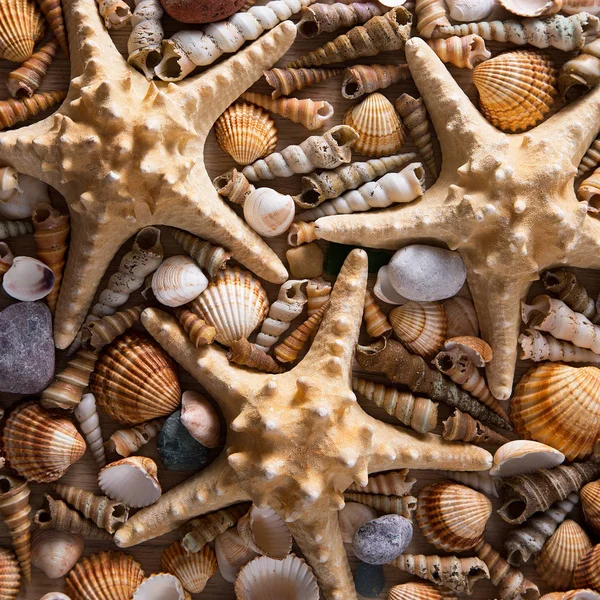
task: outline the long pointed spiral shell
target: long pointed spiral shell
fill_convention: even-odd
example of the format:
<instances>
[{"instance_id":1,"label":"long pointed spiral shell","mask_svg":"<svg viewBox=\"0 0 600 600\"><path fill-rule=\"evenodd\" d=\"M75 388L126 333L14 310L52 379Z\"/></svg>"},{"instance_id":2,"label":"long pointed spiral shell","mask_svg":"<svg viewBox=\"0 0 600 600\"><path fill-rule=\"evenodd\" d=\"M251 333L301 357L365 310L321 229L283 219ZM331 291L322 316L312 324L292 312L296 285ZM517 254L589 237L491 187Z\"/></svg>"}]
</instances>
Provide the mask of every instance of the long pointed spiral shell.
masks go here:
<instances>
[{"instance_id":1,"label":"long pointed spiral shell","mask_svg":"<svg viewBox=\"0 0 600 600\"><path fill-rule=\"evenodd\" d=\"M449 63L459 68L465 68L472 69L480 63L492 57L492 55L486 48L484 39L478 35L472 34L467 36L454 36L444 39L437 39L427 40L428 45L432 48L438 57L445 63Z\"/></svg>"},{"instance_id":2,"label":"long pointed spiral shell","mask_svg":"<svg viewBox=\"0 0 600 600\"><path fill-rule=\"evenodd\" d=\"M345 70L342 85L342 96L347 99L356 99L368 94L391 86L401 81L405 81L413 78L407 64L392 65L390 64L375 64L373 65L356 65L349 67Z\"/></svg>"},{"instance_id":3,"label":"long pointed spiral shell","mask_svg":"<svg viewBox=\"0 0 600 600\"><path fill-rule=\"evenodd\" d=\"M431 37L435 29L441 27L450 25L445 5L444 0L416 0L415 11L417 22L417 30L420 35L425 38Z\"/></svg>"},{"instance_id":4,"label":"long pointed spiral shell","mask_svg":"<svg viewBox=\"0 0 600 600\"><path fill-rule=\"evenodd\" d=\"M69 48L62 7L60 0L37 0L37 2L62 50L66 57L69 58Z\"/></svg>"},{"instance_id":5,"label":"long pointed spiral shell","mask_svg":"<svg viewBox=\"0 0 600 600\"><path fill-rule=\"evenodd\" d=\"M98 4L100 14L107 29L120 29L126 25L130 20L132 15L129 5L123 0L96 0Z\"/></svg>"},{"instance_id":6,"label":"long pointed spiral shell","mask_svg":"<svg viewBox=\"0 0 600 600\"><path fill-rule=\"evenodd\" d=\"M592 143L583 158L579 166L577 173L577 177L584 175L588 170L595 169L600 163L600 137L597 137Z\"/></svg>"},{"instance_id":7,"label":"long pointed spiral shell","mask_svg":"<svg viewBox=\"0 0 600 600\"><path fill-rule=\"evenodd\" d=\"M315 335L320 324L327 306L328 305L324 305L314 314L310 317L288 336L278 345L274 349L274 353L277 359L281 362L292 362L296 360L310 337Z\"/></svg>"},{"instance_id":8,"label":"long pointed spiral shell","mask_svg":"<svg viewBox=\"0 0 600 600\"><path fill-rule=\"evenodd\" d=\"M444 439L451 441L463 441L473 443L477 443L501 445L507 443L509 439L486 426L460 410L456 409L452 416L443 422L444 427L443 434Z\"/></svg>"},{"instance_id":9,"label":"long pointed spiral shell","mask_svg":"<svg viewBox=\"0 0 600 600\"><path fill-rule=\"evenodd\" d=\"M322 69L312 68L288 69L275 68L264 73L265 78L268 84L275 89L272 93L273 99L288 95L294 92L327 80L341 74L344 70L341 68Z\"/></svg>"},{"instance_id":10,"label":"long pointed spiral shell","mask_svg":"<svg viewBox=\"0 0 600 600\"><path fill-rule=\"evenodd\" d=\"M2 281L3 275L9 270L13 263L14 257L13 253L5 242L0 242L0 284Z\"/></svg>"},{"instance_id":11,"label":"long pointed spiral shell","mask_svg":"<svg viewBox=\"0 0 600 600\"><path fill-rule=\"evenodd\" d=\"M263 350L255 344L251 343L246 339L241 339L233 342L227 355L228 360L236 364L259 370L260 371L270 373L280 373L285 370L270 356Z\"/></svg>"},{"instance_id":12,"label":"long pointed spiral shell","mask_svg":"<svg viewBox=\"0 0 600 600\"><path fill-rule=\"evenodd\" d=\"M51 64L59 46L57 39L52 39L37 51L17 69L9 73L6 85L11 96L15 98L22 96L31 97L39 87Z\"/></svg>"},{"instance_id":13,"label":"long pointed spiral shell","mask_svg":"<svg viewBox=\"0 0 600 600\"><path fill-rule=\"evenodd\" d=\"M10 127L22 121L25 121L53 107L64 100L66 96L66 92L58 91L53 92L37 93L28 98L18 99L10 98L6 100L0 101L0 130L6 128Z\"/></svg>"},{"instance_id":14,"label":"long pointed spiral shell","mask_svg":"<svg viewBox=\"0 0 600 600\"><path fill-rule=\"evenodd\" d=\"M118 430L113 433L105 444L106 450L110 453L116 453L120 456L125 458L130 456L146 444L153 438L157 436L165 420L160 418L135 426L131 428Z\"/></svg>"},{"instance_id":15,"label":"long pointed spiral shell","mask_svg":"<svg viewBox=\"0 0 600 600\"><path fill-rule=\"evenodd\" d=\"M524 360L532 360L536 362L548 361L559 362L571 362L600 363L600 354L595 353L590 350L583 349L568 342L558 340L550 335L544 335L540 332L529 327L526 332L520 335L518 341L521 347L519 359Z\"/></svg>"},{"instance_id":16,"label":"long pointed spiral shell","mask_svg":"<svg viewBox=\"0 0 600 600\"><path fill-rule=\"evenodd\" d=\"M174 308L175 314L181 325L193 343L197 348L204 345L210 344L214 341L216 334L216 329L190 310L182 307Z\"/></svg>"},{"instance_id":17,"label":"long pointed spiral shell","mask_svg":"<svg viewBox=\"0 0 600 600\"><path fill-rule=\"evenodd\" d=\"M569 271L562 269L554 271L547 271L541 278L546 290L555 295L574 311L582 314L588 319L593 321L596 316L595 302L588 294L585 288L579 283L575 274Z\"/></svg>"},{"instance_id":18,"label":"long pointed spiral shell","mask_svg":"<svg viewBox=\"0 0 600 600\"><path fill-rule=\"evenodd\" d=\"M241 517L245 515L248 510L248 504L238 504L191 520L181 528L182 540L182 546L189 552L193 553L198 552L207 544L211 542L222 533L234 526Z\"/></svg>"},{"instance_id":19,"label":"long pointed spiral shell","mask_svg":"<svg viewBox=\"0 0 600 600\"><path fill-rule=\"evenodd\" d=\"M74 414L77 421L79 422L80 428L83 433L89 448L92 452L97 465L100 469L106 465L106 459L104 445L100 426L98 413L96 407L95 397L90 393L86 393L79 404L75 409Z\"/></svg>"},{"instance_id":20,"label":"long pointed spiral shell","mask_svg":"<svg viewBox=\"0 0 600 600\"><path fill-rule=\"evenodd\" d=\"M318 279L311 279L307 284L306 290L307 300L307 314L309 317L316 313L322 306L328 302L331 293L332 287L330 283L320 278Z\"/></svg>"},{"instance_id":21,"label":"long pointed spiral shell","mask_svg":"<svg viewBox=\"0 0 600 600\"><path fill-rule=\"evenodd\" d=\"M409 477L409 469L397 470L379 474L369 475L367 486L359 486L356 482L348 487L346 491L351 491L369 494L375 494L405 496L410 494L413 486L416 482L415 478Z\"/></svg>"},{"instance_id":22,"label":"long pointed spiral shell","mask_svg":"<svg viewBox=\"0 0 600 600\"><path fill-rule=\"evenodd\" d=\"M169 232L175 240L198 264L203 269L208 273L211 278L215 277L219 270L225 268L227 261L231 258L232 254L220 246L214 245L182 230L170 227Z\"/></svg>"},{"instance_id":23,"label":"long pointed spiral shell","mask_svg":"<svg viewBox=\"0 0 600 600\"><path fill-rule=\"evenodd\" d=\"M0 240L2 240L21 235L32 234L34 229L31 220L25 221L0 221Z\"/></svg>"},{"instance_id":24,"label":"long pointed spiral shell","mask_svg":"<svg viewBox=\"0 0 600 600\"><path fill-rule=\"evenodd\" d=\"M155 75L154 70L162 58L161 46L164 36L164 32L161 21L164 12L159 0L135 0L135 9L131 18L132 30L129 37L127 46L128 50L128 63L136 67L149 79L153 79Z\"/></svg>"},{"instance_id":25,"label":"long pointed spiral shell","mask_svg":"<svg viewBox=\"0 0 600 600\"><path fill-rule=\"evenodd\" d=\"M387 318L379 306L371 292L367 289L365 296L365 300L363 317L366 327L367 334L374 339L382 336L390 337L392 331L392 327Z\"/></svg>"},{"instance_id":26,"label":"long pointed spiral shell","mask_svg":"<svg viewBox=\"0 0 600 600\"><path fill-rule=\"evenodd\" d=\"M350 492L346 492L343 498L347 501L357 502L371 507L388 514L398 514L403 516L408 519L412 520L413 515L417 508L417 498L410 495L402 496L362 493Z\"/></svg>"},{"instance_id":27,"label":"long pointed spiral shell","mask_svg":"<svg viewBox=\"0 0 600 600\"><path fill-rule=\"evenodd\" d=\"M104 316L100 319L86 323L82 328L82 343L84 348L99 351L105 346L113 342L116 338L124 333L140 321L140 316L146 305L139 305L134 307L124 309L113 314Z\"/></svg>"},{"instance_id":28,"label":"long pointed spiral shell","mask_svg":"<svg viewBox=\"0 0 600 600\"><path fill-rule=\"evenodd\" d=\"M384 14L384 8L376 2L354 2L347 4L337 2L333 4L316 4L312 6L303 8L298 26L299 33L304 37L313 38L325 32L334 32L341 28L349 28L367 22L372 18Z\"/></svg>"}]
</instances>

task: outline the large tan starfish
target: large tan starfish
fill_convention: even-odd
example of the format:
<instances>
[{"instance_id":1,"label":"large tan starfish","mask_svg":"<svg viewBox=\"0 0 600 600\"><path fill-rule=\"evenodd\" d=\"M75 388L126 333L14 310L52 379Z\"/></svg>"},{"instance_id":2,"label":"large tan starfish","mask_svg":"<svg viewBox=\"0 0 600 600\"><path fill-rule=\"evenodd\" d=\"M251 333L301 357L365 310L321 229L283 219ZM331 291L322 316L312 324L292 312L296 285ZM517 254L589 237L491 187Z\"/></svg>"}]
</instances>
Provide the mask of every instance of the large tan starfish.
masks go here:
<instances>
[{"instance_id":1,"label":"large tan starfish","mask_svg":"<svg viewBox=\"0 0 600 600\"><path fill-rule=\"evenodd\" d=\"M337 600L354 600L356 595L338 524L337 511L344 507L343 492L353 481L366 486L368 474L397 468L483 470L489 469L491 457L487 451L474 446L447 442L432 434L419 435L376 420L361 410L351 389L352 361L361 323L367 275L367 260L363 250L355 250L349 256L334 287L329 307L309 352L295 368L285 374L271 375L247 370L229 363L223 350L213 346L196 349L174 318L159 310L149 309L142 314L143 323L150 333L218 402L228 426L225 450L215 462L185 483L163 495L155 505L139 512L116 532L115 541L120 546L131 546L173 530L193 517L237 503L250 500L261 506L268 504L286 520L295 539L313 568L326 597Z\"/></svg>"},{"instance_id":2,"label":"large tan starfish","mask_svg":"<svg viewBox=\"0 0 600 600\"><path fill-rule=\"evenodd\" d=\"M288 21L227 61L178 85L149 81L127 63L116 49L102 23L95 0L63 0L71 50L72 78L67 98L57 112L44 120L24 128L0 133L0 164L8 164L20 172L43 180L62 194L68 203L71 217L71 244L55 318L55 340L58 348L64 348L72 341L85 317L99 282L110 261L123 243L142 228L153 224L177 227L228 248L236 259L267 280L282 283L288 274L277 256L217 195L204 166L204 144L210 130L218 116L284 54L294 41L297 29Z\"/></svg>"},{"instance_id":3,"label":"large tan starfish","mask_svg":"<svg viewBox=\"0 0 600 600\"><path fill-rule=\"evenodd\" d=\"M491 390L497 398L508 399L512 390L520 317L520 301L525 298L530 285L544 269L566 264L576 267L600 268L600 221L586 213L587 205L576 200L573 182L580 160L600 129L600 91L599 87L527 133L506 135L489 124L471 102L436 55L421 39L413 38L406 44L406 55L414 80L424 99L440 141L443 159L441 175L433 187L420 199L411 204L373 213L324 217L316 221L316 234L322 239L371 247L396 249L417 241L437 242L459 252L467 267L467 279L476 307L483 336L493 347L494 359L488 366L488 379Z\"/></svg>"}]
</instances>

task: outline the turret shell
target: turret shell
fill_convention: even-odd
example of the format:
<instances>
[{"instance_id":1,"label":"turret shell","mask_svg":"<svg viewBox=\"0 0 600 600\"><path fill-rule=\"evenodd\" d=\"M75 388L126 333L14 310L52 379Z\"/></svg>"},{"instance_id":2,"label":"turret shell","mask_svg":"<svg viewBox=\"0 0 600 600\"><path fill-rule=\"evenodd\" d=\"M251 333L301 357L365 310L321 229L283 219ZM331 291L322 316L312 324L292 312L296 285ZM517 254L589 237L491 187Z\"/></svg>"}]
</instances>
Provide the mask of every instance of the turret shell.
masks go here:
<instances>
[{"instance_id":1,"label":"turret shell","mask_svg":"<svg viewBox=\"0 0 600 600\"><path fill-rule=\"evenodd\" d=\"M3 600L16 600L20 590L21 584L21 579L18 561L11 550L4 548L0 548L0 593Z\"/></svg>"}]
</instances>

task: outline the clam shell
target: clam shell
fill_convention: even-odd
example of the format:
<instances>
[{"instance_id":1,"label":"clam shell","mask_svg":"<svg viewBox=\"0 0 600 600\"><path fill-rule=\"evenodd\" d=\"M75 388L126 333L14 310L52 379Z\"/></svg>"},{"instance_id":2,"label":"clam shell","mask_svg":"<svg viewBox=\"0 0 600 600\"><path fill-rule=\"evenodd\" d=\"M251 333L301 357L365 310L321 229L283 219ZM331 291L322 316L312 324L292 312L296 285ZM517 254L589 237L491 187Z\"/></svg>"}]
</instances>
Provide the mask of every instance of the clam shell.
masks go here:
<instances>
[{"instance_id":1,"label":"clam shell","mask_svg":"<svg viewBox=\"0 0 600 600\"><path fill-rule=\"evenodd\" d=\"M580 496L582 504L582 508L587 522L593 531L598 535L600 535L600 480L585 485L580 492Z\"/></svg>"},{"instance_id":2,"label":"clam shell","mask_svg":"<svg viewBox=\"0 0 600 600\"><path fill-rule=\"evenodd\" d=\"M131 600L134 592L144 579L144 574L140 565L131 556L121 552L105 551L82 558L65 578L65 593L73 600Z\"/></svg>"},{"instance_id":3,"label":"clam shell","mask_svg":"<svg viewBox=\"0 0 600 600\"><path fill-rule=\"evenodd\" d=\"M263 187L255 190L249 195L244 204L244 217L247 223L258 233L264 237L275 237L282 234L288 230L292 222L295 215L295 204L293 198L289 195L281 194L271 188Z\"/></svg>"},{"instance_id":4,"label":"clam shell","mask_svg":"<svg viewBox=\"0 0 600 600\"><path fill-rule=\"evenodd\" d=\"M516 15L529 18L546 16L555 14L561 10L562 4L562 0L499 0L500 4L507 10Z\"/></svg>"},{"instance_id":5,"label":"clam shell","mask_svg":"<svg viewBox=\"0 0 600 600\"><path fill-rule=\"evenodd\" d=\"M86 447L85 442L71 421L46 410L35 402L27 402L16 407L5 420L2 435L2 452L9 466L20 475L29 481L40 482L51 482L60 479L72 464L76 462L84 455Z\"/></svg>"},{"instance_id":6,"label":"clam shell","mask_svg":"<svg viewBox=\"0 0 600 600\"><path fill-rule=\"evenodd\" d=\"M312 571L305 561L292 554L279 561L263 556L254 559L241 569L235 583L235 592L238 600L318 600L320 596L317 583Z\"/></svg>"},{"instance_id":7,"label":"clam shell","mask_svg":"<svg viewBox=\"0 0 600 600\"><path fill-rule=\"evenodd\" d=\"M592 454L600 436L600 369L593 367L573 367L558 363L543 363L534 367L523 376L515 391L511 404L511 418L516 430L523 436L548 445L562 452L569 461L587 457Z\"/></svg>"},{"instance_id":8,"label":"clam shell","mask_svg":"<svg viewBox=\"0 0 600 600\"><path fill-rule=\"evenodd\" d=\"M388 593L387 600L443 600L445 597L439 589L433 585L415 582L398 585L391 588Z\"/></svg>"},{"instance_id":9,"label":"clam shell","mask_svg":"<svg viewBox=\"0 0 600 600\"><path fill-rule=\"evenodd\" d=\"M531 473L541 469L551 469L563 463L565 456L560 452L549 446L538 442L526 440L515 440L505 444L498 449L494 455L494 463L493 467L490 471L490 475L502 477L510 477L515 475Z\"/></svg>"},{"instance_id":10,"label":"clam shell","mask_svg":"<svg viewBox=\"0 0 600 600\"><path fill-rule=\"evenodd\" d=\"M171 574L161 573L152 575L140 584L133 595L133 600L185 600L189 598L178 578Z\"/></svg>"},{"instance_id":11,"label":"clam shell","mask_svg":"<svg viewBox=\"0 0 600 600\"><path fill-rule=\"evenodd\" d=\"M109 497L132 507L138 508L148 506L155 503L161 496L162 490L157 477L157 464L151 459L146 457L132 456L111 463L100 470L98 477L98 484L101 490Z\"/></svg>"},{"instance_id":12,"label":"clam shell","mask_svg":"<svg viewBox=\"0 0 600 600\"><path fill-rule=\"evenodd\" d=\"M57 579L66 575L80 558L84 548L84 539L81 535L50 529L46 530L39 530L34 533L31 544L31 556L32 564L39 569L50 579Z\"/></svg>"},{"instance_id":13,"label":"clam shell","mask_svg":"<svg viewBox=\"0 0 600 600\"><path fill-rule=\"evenodd\" d=\"M397 153L402 147L406 138L406 133L400 119L391 102L383 94L375 93L367 96L365 100L347 110L343 119L343 123L352 127L359 133L360 137L355 143L353 148L362 155L377 157L388 156Z\"/></svg>"},{"instance_id":14,"label":"clam shell","mask_svg":"<svg viewBox=\"0 0 600 600\"><path fill-rule=\"evenodd\" d=\"M265 156L272 153L275 149L277 142L277 129L274 121L267 111L254 105L246 103L236 103L228 108L219 118L215 124L215 134L219 145L223 151L227 153L240 165L248 165Z\"/></svg>"},{"instance_id":15,"label":"clam shell","mask_svg":"<svg viewBox=\"0 0 600 600\"><path fill-rule=\"evenodd\" d=\"M188 256L178 255L165 259L155 272L152 278L152 290L157 301L164 305L171 307L179 307L194 299L208 287L208 280L194 260Z\"/></svg>"},{"instance_id":16,"label":"clam shell","mask_svg":"<svg viewBox=\"0 0 600 600\"><path fill-rule=\"evenodd\" d=\"M186 590L194 594L200 594L204 589L207 582L217 571L217 560L214 551L209 545L205 545L198 553L187 553L178 540L163 552L161 559L161 569L174 575L180 580Z\"/></svg>"},{"instance_id":17,"label":"clam shell","mask_svg":"<svg viewBox=\"0 0 600 600\"><path fill-rule=\"evenodd\" d=\"M468 23L483 20L491 14L495 4L495 0L446 0L447 7L449 12L449 16L454 20Z\"/></svg>"},{"instance_id":18,"label":"clam shell","mask_svg":"<svg viewBox=\"0 0 600 600\"><path fill-rule=\"evenodd\" d=\"M45 28L45 20L35 0L3 0L0 4L0 57L13 62L22 63L31 57L35 44L43 35Z\"/></svg>"},{"instance_id":19,"label":"clam shell","mask_svg":"<svg viewBox=\"0 0 600 600\"><path fill-rule=\"evenodd\" d=\"M18 174L18 188L5 199L3 198L2 185L0 182L0 217L11 220L31 218L35 207L40 203L51 204L47 184L35 178L22 174Z\"/></svg>"},{"instance_id":20,"label":"clam shell","mask_svg":"<svg viewBox=\"0 0 600 600\"><path fill-rule=\"evenodd\" d=\"M548 56L540 53L526 50L520 50L499 55L478 65L473 71L473 81L479 93L480 108L485 117L496 127L504 131L516 132L538 124L550 110L557 92L557 72Z\"/></svg>"},{"instance_id":21,"label":"clam shell","mask_svg":"<svg viewBox=\"0 0 600 600\"><path fill-rule=\"evenodd\" d=\"M259 281L248 272L235 267L221 270L203 293L189 307L194 312L199 311L199 315L217 330L215 340L227 346L237 339L247 338L265 318L269 309L269 305L266 293Z\"/></svg>"},{"instance_id":22,"label":"clam shell","mask_svg":"<svg viewBox=\"0 0 600 600\"><path fill-rule=\"evenodd\" d=\"M389 320L396 336L410 351L423 357L433 355L442 348L447 334L447 318L445 310L442 304L438 302L418 302L410 301L392 310L389 315Z\"/></svg>"},{"instance_id":23,"label":"clam shell","mask_svg":"<svg viewBox=\"0 0 600 600\"><path fill-rule=\"evenodd\" d=\"M55 274L49 267L39 260L26 256L19 256L14 258L12 265L5 274L2 283L2 285L6 293L13 298L23 301L34 301L39 300L47 296L54 287L55 278Z\"/></svg>"},{"instance_id":24,"label":"clam shell","mask_svg":"<svg viewBox=\"0 0 600 600\"><path fill-rule=\"evenodd\" d=\"M241 538L252 550L262 555L281 560L291 552L292 544L292 537L287 526L283 520L274 510L267 506L261 508L253 504L248 513L238 521L237 528Z\"/></svg>"},{"instance_id":25,"label":"clam shell","mask_svg":"<svg viewBox=\"0 0 600 600\"><path fill-rule=\"evenodd\" d=\"M470 299L458 296L442 301L448 320L448 329L447 334L448 338L463 336L479 336L479 325L475 307Z\"/></svg>"},{"instance_id":26,"label":"clam shell","mask_svg":"<svg viewBox=\"0 0 600 600\"><path fill-rule=\"evenodd\" d=\"M573 578L573 586L580 589L587 588L591 588L600 592L600 544L597 544L584 555L578 563L575 570Z\"/></svg>"},{"instance_id":27,"label":"clam shell","mask_svg":"<svg viewBox=\"0 0 600 600\"><path fill-rule=\"evenodd\" d=\"M240 568L259 555L248 546L234 527L217 536L215 540L215 550L219 571L222 577L230 583L234 583Z\"/></svg>"},{"instance_id":28,"label":"clam shell","mask_svg":"<svg viewBox=\"0 0 600 600\"><path fill-rule=\"evenodd\" d=\"M135 425L170 414L179 406L181 395L175 364L159 345L148 336L134 333L127 333L117 338L110 344L104 347L90 379L90 389L101 409L117 422L128 425Z\"/></svg>"},{"instance_id":29,"label":"clam shell","mask_svg":"<svg viewBox=\"0 0 600 600\"><path fill-rule=\"evenodd\" d=\"M396 292L389 279L389 275L388 266L386 265L379 269L373 291L376 297L386 303L394 305L401 305L407 302L407 299Z\"/></svg>"},{"instance_id":30,"label":"clam shell","mask_svg":"<svg viewBox=\"0 0 600 600\"><path fill-rule=\"evenodd\" d=\"M19 594L21 579L19 565L17 560L13 552L5 548L0 548L0 597L4 600L15 600Z\"/></svg>"},{"instance_id":31,"label":"clam shell","mask_svg":"<svg viewBox=\"0 0 600 600\"><path fill-rule=\"evenodd\" d=\"M343 542L351 545L355 532L367 522L377 518L378 514L374 508L355 502L347 502L342 510L338 512L338 518Z\"/></svg>"},{"instance_id":32,"label":"clam shell","mask_svg":"<svg viewBox=\"0 0 600 600\"><path fill-rule=\"evenodd\" d=\"M492 504L486 496L468 487L459 484L447 482L426 485L419 493L417 506L416 519L423 534L432 545L447 552L461 552L471 549L483 539L483 534L492 511Z\"/></svg>"},{"instance_id":33,"label":"clam shell","mask_svg":"<svg viewBox=\"0 0 600 600\"><path fill-rule=\"evenodd\" d=\"M192 391L187 391L183 393L180 421L186 428L191 435L199 442L208 448L214 448L218 446L220 434L220 426L219 417L212 405L202 394Z\"/></svg>"},{"instance_id":34,"label":"clam shell","mask_svg":"<svg viewBox=\"0 0 600 600\"><path fill-rule=\"evenodd\" d=\"M50 592L41 597L40 600L71 600L68 596L60 592Z\"/></svg>"}]
</instances>

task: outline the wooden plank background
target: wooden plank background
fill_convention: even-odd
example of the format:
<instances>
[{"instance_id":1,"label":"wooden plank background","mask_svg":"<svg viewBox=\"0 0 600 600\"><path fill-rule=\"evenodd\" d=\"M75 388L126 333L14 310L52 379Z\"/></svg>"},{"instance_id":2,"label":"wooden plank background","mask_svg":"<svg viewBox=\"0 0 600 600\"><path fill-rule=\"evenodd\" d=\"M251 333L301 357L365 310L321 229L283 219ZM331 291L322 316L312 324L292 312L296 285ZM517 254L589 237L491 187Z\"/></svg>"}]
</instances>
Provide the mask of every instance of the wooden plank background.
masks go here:
<instances>
[{"instance_id":1,"label":"wooden plank background","mask_svg":"<svg viewBox=\"0 0 600 600\"><path fill-rule=\"evenodd\" d=\"M340 94L341 78L339 77L297 93L298 97L329 100L337 112L326 128L341 123L344 111L354 103L344 100ZM161 552L178 536L175 532L128 550L142 565L147 574L159 571ZM82 460L72 467L63 480L67 483L91 490L96 490L96 467L89 451ZM26 600L36 600L49 591L62 591L63 580L50 581L38 569L34 569L32 584L23 589L19 598ZM209 174L216 176L234 165L231 159L219 149L211 133L205 153ZM42 90L65 89L69 81L69 64L60 54L54 62L50 72L43 83ZM278 149L301 141L311 134L300 125L275 117L279 131ZM231 600L235 598L232 585L226 582L218 574L209 581L204 592L197 597L207 600ZM498 550L502 551L503 541L509 528L495 513L487 526L486 538ZM334 36L330 35L311 41L300 38L282 61L282 65L314 48ZM25 236L8 241L15 255L35 255L35 248L32 236ZM451 68L452 72L462 87L475 102L476 96L470 71ZM173 473L160 468L159 476L163 489L167 490L189 477L190 473ZM600 279L591 271L577 273L594 297L600 290ZM414 471L417 481L413 494L425 484L443 478L438 472ZM417 93L412 83L406 82L389 88L383 92L393 102L402 92ZM299 177L275 181L274 187L282 192L299 193ZM495 598L495 591L489 582L479 582L472 597L478 600ZM428 545L416 529L410 552L435 553L434 548ZM50 491L48 486L32 484L32 509L37 510L41 504L43 493ZM394 569L386 567L387 588L411 578ZM103 290L110 274L116 270L121 258L132 246L129 240L114 259L100 286ZM129 27L112 33L113 40L121 52L125 53ZM398 62L403 60L402 53L387 54L360 62ZM85 555L114 546L112 544L86 540ZM165 231L163 241L166 256L182 252ZM120 426L103 416L102 429L105 441ZM268 241L285 262L286 240L282 237ZM549 591L536 574L532 562L523 569L525 574L539 585L542 591ZM202 389L185 372L180 372L183 389ZM5 82L8 74L16 65L0 60L0 82ZM141 449L140 453L157 459L154 441ZM5 526L0 523L0 545L9 546L10 542ZM165 17L165 27L168 34L181 29L180 25ZM7 407L17 398L6 394L0 396L2 406ZM559 65L571 55L552 51L553 57ZM385 420L391 420L386 414L366 406L368 412ZM7 306L12 300L0 291L0 308ZM62 352L57 353L57 369L64 365L67 356ZM277 286L265 285L272 300L276 296ZM253 89L266 92L271 89L260 81ZM0 100L8 96L4 86L0 84ZM519 364L518 377L531 365ZM54 192L53 197L56 204L60 206L62 199ZM495 53L504 48L493 44L489 46ZM581 512L577 508L573 516L581 522ZM413 151L414 147L408 142L405 151ZM136 304L140 297L136 294L130 299ZM555 111L563 105L557 100ZM375 280L372 275L369 282L371 288ZM357 563L348 552L352 564ZM499 503L495 499L494 506L498 509ZM443 416L449 413L442 407ZM326 250L327 244L321 246Z\"/></svg>"}]
</instances>

